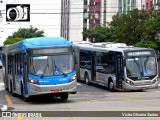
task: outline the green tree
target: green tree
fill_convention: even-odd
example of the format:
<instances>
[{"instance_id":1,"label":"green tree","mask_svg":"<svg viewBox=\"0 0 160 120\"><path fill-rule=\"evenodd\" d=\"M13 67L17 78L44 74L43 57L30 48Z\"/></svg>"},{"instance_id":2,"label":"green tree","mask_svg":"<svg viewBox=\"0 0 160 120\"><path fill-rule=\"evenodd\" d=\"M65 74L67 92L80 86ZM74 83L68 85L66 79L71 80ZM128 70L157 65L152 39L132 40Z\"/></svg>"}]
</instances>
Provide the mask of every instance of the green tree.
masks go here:
<instances>
[{"instance_id":1,"label":"green tree","mask_svg":"<svg viewBox=\"0 0 160 120\"><path fill-rule=\"evenodd\" d=\"M114 36L113 37L114 33L114 29L112 28L107 27L103 26L97 26L97 27L90 29L87 30L82 33L84 37L89 39L91 43L92 42L108 42L113 40Z\"/></svg>"},{"instance_id":2,"label":"green tree","mask_svg":"<svg viewBox=\"0 0 160 120\"><path fill-rule=\"evenodd\" d=\"M145 34L144 32L145 36L144 39L148 41L151 41L155 44L157 45L153 48L160 50L160 5L158 2L157 6L152 9L151 8L150 15L150 16L147 22L146 21Z\"/></svg>"},{"instance_id":3,"label":"green tree","mask_svg":"<svg viewBox=\"0 0 160 120\"><path fill-rule=\"evenodd\" d=\"M4 45L12 44L20 41L26 38L14 38L8 37L6 41L3 42Z\"/></svg>"},{"instance_id":4,"label":"green tree","mask_svg":"<svg viewBox=\"0 0 160 120\"><path fill-rule=\"evenodd\" d=\"M148 19L149 15L146 11L142 10L135 9L131 11L127 14L124 14L120 16L118 14L114 16L113 15L113 20L110 25L115 28L115 41L118 42L122 42L127 44L128 45L134 45L139 42L142 41L144 41L144 34L145 30L146 22Z\"/></svg>"},{"instance_id":5,"label":"green tree","mask_svg":"<svg viewBox=\"0 0 160 120\"><path fill-rule=\"evenodd\" d=\"M142 42L138 42L134 45L138 47L151 48L158 48L158 45L153 41L140 41Z\"/></svg>"},{"instance_id":6,"label":"green tree","mask_svg":"<svg viewBox=\"0 0 160 120\"><path fill-rule=\"evenodd\" d=\"M8 37L4 43L3 42L4 45L11 44L15 43L27 38L39 37L43 37L44 31L42 30L37 29L39 28L35 28L31 26L30 28L21 28L17 30L19 31L13 32L12 36L8 36Z\"/></svg>"}]
</instances>

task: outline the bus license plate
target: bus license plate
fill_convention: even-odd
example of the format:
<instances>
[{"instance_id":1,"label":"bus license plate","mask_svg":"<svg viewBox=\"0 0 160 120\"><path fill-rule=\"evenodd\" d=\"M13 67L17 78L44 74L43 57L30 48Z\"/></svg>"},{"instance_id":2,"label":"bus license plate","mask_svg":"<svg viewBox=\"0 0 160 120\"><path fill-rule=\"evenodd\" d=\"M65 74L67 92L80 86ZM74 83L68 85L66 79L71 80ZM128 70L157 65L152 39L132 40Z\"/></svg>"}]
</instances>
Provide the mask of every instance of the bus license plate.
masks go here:
<instances>
[{"instance_id":1,"label":"bus license plate","mask_svg":"<svg viewBox=\"0 0 160 120\"><path fill-rule=\"evenodd\" d=\"M60 91L57 89L55 90L51 90L51 93L58 93Z\"/></svg>"}]
</instances>

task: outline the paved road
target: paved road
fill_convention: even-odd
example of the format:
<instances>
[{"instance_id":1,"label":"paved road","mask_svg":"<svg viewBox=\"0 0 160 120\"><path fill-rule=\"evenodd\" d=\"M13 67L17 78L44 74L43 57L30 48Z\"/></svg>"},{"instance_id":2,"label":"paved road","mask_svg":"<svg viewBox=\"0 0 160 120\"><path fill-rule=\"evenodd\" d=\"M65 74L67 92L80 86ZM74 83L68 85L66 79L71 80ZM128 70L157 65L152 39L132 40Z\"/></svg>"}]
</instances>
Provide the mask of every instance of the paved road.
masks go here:
<instances>
[{"instance_id":1,"label":"paved road","mask_svg":"<svg viewBox=\"0 0 160 120\"><path fill-rule=\"evenodd\" d=\"M10 94L4 90L0 90L0 104L5 104L9 106L11 108L15 108L11 110L14 111L20 111L18 112L25 111L80 111L85 112L88 114L97 114L98 117L80 117L81 116L85 113L75 112L80 116L76 118L73 113L69 113L69 117L59 117L64 113L58 113L59 116L55 118L57 119L62 120L85 120L83 119L92 120L97 120L102 119L107 120L159 120L160 118L154 117L138 117L135 119L135 117L113 117L115 116L104 118L106 117L100 117L98 116L98 112L91 113L93 112L86 112L88 111L109 111L109 112L113 111L113 115L117 113L114 111L147 111L150 113L154 113L154 111L160 111L160 88L156 89L153 89L142 92L110 92L105 88L97 86L91 85L87 85L82 82L78 82L78 93L76 94L71 94L68 101L61 101L60 98L48 97L36 97L30 102L24 102L21 98L20 96L14 97ZM12 119L21 120L35 120L35 118L16 118L18 117ZM45 118L45 120L50 120L54 118L52 118ZM46 112L45 115L51 114ZM2 84L0 88L4 88ZM104 112L104 115L108 113ZM42 118L37 119L42 120Z\"/></svg>"}]
</instances>

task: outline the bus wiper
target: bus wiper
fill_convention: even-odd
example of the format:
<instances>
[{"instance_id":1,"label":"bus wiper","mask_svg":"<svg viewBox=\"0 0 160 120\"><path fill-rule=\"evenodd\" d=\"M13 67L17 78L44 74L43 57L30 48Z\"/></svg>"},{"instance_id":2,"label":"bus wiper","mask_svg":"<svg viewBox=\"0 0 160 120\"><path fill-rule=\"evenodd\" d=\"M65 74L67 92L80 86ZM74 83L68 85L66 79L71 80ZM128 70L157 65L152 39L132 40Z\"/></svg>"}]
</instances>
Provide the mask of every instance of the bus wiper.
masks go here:
<instances>
[{"instance_id":1,"label":"bus wiper","mask_svg":"<svg viewBox=\"0 0 160 120\"><path fill-rule=\"evenodd\" d=\"M58 69L58 71L59 69L63 76L64 75L66 78L67 74L65 73L58 67L57 66L55 62L55 59L54 61L54 67Z\"/></svg>"},{"instance_id":2,"label":"bus wiper","mask_svg":"<svg viewBox=\"0 0 160 120\"><path fill-rule=\"evenodd\" d=\"M144 65L145 71L147 71L146 67L149 59L149 56L147 56L146 61L145 60Z\"/></svg>"},{"instance_id":3,"label":"bus wiper","mask_svg":"<svg viewBox=\"0 0 160 120\"><path fill-rule=\"evenodd\" d=\"M140 65L134 58L134 61L138 67L140 71L140 75L141 77L143 73L140 67Z\"/></svg>"},{"instance_id":4,"label":"bus wiper","mask_svg":"<svg viewBox=\"0 0 160 120\"><path fill-rule=\"evenodd\" d=\"M39 77L43 78L44 76L45 71L46 73L46 69L48 65L48 61L47 63L44 70L42 72L41 76Z\"/></svg>"},{"instance_id":5,"label":"bus wiper","mask_svg":"<svg viewBox=\"0 0 160 120\"><path fill-rule=\"evenodd\" d=\"M43 72L40 77L43 78L44 77L44 73L46 72L47 65L49 68L48 59L47 57L47 63L44 70L43 71Z\"/></svg>"}]
</instances>

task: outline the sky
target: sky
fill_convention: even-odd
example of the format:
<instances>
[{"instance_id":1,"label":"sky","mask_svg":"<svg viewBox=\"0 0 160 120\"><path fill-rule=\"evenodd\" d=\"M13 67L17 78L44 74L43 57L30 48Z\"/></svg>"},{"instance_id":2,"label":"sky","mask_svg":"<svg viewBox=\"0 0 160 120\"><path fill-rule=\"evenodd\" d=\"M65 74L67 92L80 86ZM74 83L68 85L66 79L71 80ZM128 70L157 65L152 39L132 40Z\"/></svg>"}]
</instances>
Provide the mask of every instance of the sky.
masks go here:
<instances>
[{"instance_id":1,"label":"sky","mask_svg":"<svg viewBox=\"0 0 160 120\"><path fill-rule=\"evenodd\" d=\"M59 37L60 35L60 17L61 19L60 11L61 5L60 7L61 0L2 0L3 2L4 3L0 3L0 9L2 12L2 17L4 18L0 18L0 45L3 45L3 43L9 35L13 35L11 34L16 31L20 28L28 28L31 26L38 28L40 30L44 30L44 35L47 36L52 37L50 36ZM6 12L5 7L6 9L6 4L30 4L30 22L6 22Z\"/></svg>"}]
</instances>

